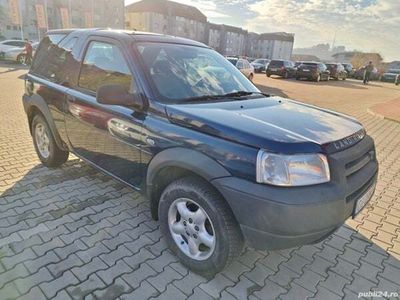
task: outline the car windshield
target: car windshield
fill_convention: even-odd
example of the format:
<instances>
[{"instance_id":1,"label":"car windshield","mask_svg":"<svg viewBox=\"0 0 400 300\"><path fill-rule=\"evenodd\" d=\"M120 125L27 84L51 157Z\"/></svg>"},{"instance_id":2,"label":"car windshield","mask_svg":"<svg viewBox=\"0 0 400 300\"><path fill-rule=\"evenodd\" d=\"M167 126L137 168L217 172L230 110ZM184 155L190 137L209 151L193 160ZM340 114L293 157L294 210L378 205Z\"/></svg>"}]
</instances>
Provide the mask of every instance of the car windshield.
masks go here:
<instances>
[{"instance_id":1,"label":"car windshield","mask_svg":"<svg viewBox=\"0 0 400 300\"><path fill-rule=\"evenodd\" d=\"M158 92L161 101L169 103L177 103L196 98L200 99L209 96L218 96L238 92L259 93L258 89L233 65L229 61L212 49L194 46L163 43L138 43L137 48L144 63L145 69L154 85L156 92Z\"/></svg>"},{"instance_id":2,"label":"car windshield","mask_svg":"<svg viewBox=\"0 0 400 300\"><path fill-rule=\"evenodd\" d=\"M315 63L310 63L304 62L300 65L305 66L313 66L315 67L319 64Z\"/></svg>"}]
</instances>

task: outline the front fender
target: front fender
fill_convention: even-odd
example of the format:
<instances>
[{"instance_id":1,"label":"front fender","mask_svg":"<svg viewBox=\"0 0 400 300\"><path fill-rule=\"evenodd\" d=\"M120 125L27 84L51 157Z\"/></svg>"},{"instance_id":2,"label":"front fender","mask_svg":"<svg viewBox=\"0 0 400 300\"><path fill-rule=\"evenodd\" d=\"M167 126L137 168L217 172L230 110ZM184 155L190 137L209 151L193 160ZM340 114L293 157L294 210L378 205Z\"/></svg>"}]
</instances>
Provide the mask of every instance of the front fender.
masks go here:
<instances>
[{"instance_id":1,"label":"front fender","mask_svg":"<svg viewBox=\"0 0 400 300\"><path fill-rule=\"evenodd\" d=\"M158 197L159 195L157 185L157 176L161 170L170 167L175 167L189 171L195 174L209 182L213 179L232 176L226 169L213 159L200 152L193 150L179 147L166 149L160 152L156 155L154 157L148 165L146 177L146 193L151 202L151 210L153 218L157 218L158 202L159 201Z\"/></svg>"}]
</instances>

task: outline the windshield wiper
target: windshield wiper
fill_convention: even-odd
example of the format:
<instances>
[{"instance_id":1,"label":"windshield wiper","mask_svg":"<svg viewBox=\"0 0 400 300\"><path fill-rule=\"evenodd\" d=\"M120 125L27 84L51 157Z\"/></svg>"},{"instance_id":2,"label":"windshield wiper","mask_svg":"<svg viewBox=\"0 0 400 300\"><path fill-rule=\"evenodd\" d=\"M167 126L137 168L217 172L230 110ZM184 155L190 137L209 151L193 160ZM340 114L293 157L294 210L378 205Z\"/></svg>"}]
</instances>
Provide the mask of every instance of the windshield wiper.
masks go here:
<instances>
[{"instance_id":1,"label":"windshield wiper","mask_svg":"<svg viewBox=\"0 0 400 300\"><path fill-rule=\"evenodd\" d=\"M235 91L237 92L226 93L228 94L214 95L207 95L195 97L191 97L189 98L183 99L183 101L188 102L206 100L215 100L233 97L235 98L249 96L254 94L261 95L265 97L270 97L271 95L260 92L240 91Z\"/></svg>"}]
</instances>

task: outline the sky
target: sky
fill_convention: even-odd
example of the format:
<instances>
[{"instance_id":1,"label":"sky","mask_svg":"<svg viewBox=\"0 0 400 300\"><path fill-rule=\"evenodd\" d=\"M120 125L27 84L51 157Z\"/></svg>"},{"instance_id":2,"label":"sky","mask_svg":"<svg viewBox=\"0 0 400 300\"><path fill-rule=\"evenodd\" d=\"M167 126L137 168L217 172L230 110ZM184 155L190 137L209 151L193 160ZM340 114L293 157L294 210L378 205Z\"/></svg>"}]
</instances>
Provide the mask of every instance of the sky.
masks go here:
<instances>
[{"instance_id":1,"label":"sky","mask_svg":"<svg viewBox=\"0 0 400 300\"><path fill-rule=\"evenodd\" d=\"M336 34L335 45L345 45L347 50L358 50L368 52L378 52L383 56L385 61L400 60L400 0L176 0L174 1L197 7L205 14L210 22L221 23L242 27L247 30L260 33L265 32L276 32L283 31L295 33L295 48L307 47L321 43L332 43ZM125 0L126 4L137 2L136 0Z\"/></svg>"}]
</instances>

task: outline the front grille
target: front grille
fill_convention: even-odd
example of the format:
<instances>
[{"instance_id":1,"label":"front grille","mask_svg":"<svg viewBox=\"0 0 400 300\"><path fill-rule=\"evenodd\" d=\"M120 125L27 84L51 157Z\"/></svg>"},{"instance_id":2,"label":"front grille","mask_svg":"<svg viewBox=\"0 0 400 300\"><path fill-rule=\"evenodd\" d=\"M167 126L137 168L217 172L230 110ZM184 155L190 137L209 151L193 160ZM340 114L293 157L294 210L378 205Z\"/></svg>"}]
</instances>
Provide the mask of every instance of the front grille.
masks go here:
<instances>
[{"instance_id":1,"label":"front grille","mask_svg":"<svg viewBox=\"0 0 400 300\"><path fill-rule=\"evenodd\" d=\"M357 158L352 161L348 162L345 166L346 177L350 176L361 170L364 167L372 160L374 159L375 155L374 149L370 151L366 153L365 153L358 158Z\"/></svg>"}]
</instances>

